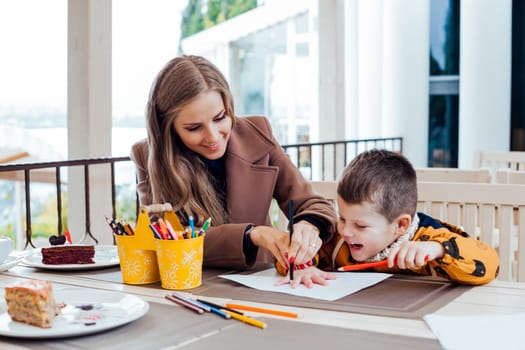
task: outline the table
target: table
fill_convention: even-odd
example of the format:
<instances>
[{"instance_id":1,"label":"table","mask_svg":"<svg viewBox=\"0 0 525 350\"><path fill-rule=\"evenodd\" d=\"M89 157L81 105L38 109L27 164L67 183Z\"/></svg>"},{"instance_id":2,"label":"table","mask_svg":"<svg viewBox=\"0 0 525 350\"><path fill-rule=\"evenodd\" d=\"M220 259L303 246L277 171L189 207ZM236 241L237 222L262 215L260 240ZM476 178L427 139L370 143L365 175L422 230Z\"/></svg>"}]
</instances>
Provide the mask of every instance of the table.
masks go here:
<instances>
[{"instance_id":1,"label":"table","mask_svg":"<svg viewBox=\"0 0 525 350\"><path fill-rule=\"evenodd\" d=\"M113 331L95 335L38 342L0 337L0 347L8 346L14 349L48 349L79 348L122 349L131 338L134 349L144 348L183 349L202 349L225 342L229 348L245 348L247 344L253 349L288 346L319 350L319 346L350 345L373 348L388 344L389 349L404 349L408 347L422 349L440 349L439 342L424 320L370 315L359 313L332 311L277 305L222 298L207 298L218 303L235 302L299 313L302 317L298 319L285 319L275 316L264 316L268 326L264 331L239 322L234 322L209 315L204 318L169 302L164 297L169 291L161 289L159 285L128 285L115 282L121 272L116 268L101 270L90 273L65 273L38 270L21 266L17 266L0 274L0 287L21 278L47 279L58 285L73 286L123 292L139 296L150 303L151 309L145 317ZM525 283L519 283L494 281L490 284L471 288L436 312L445 315L477 315L481 313L499 314L525 312ZM161 328L171 320L184 320L185 326L177 331ZM251 314L259 319L260 315Z\"/></svg>"}]
</instances>

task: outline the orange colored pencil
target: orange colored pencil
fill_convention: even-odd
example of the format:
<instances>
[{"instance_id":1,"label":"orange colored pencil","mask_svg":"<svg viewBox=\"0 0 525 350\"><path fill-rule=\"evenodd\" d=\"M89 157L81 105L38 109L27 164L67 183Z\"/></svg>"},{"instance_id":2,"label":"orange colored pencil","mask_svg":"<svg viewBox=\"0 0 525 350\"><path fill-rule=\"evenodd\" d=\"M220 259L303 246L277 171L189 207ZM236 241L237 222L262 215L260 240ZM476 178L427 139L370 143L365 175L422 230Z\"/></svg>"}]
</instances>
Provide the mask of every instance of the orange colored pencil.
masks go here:
<instances>
[{"instance_id":1,"label":"orange colored pencil","mask_svg":"<svg viewBox=\"0 0 525 350\"><path fill-rule=\"evenodd\" d=\"M233 309L263 313L272 315L279 316L294 318L298 318L300 316L299 315L295 313L268 309L250 306L244 305L235 304L231 304L227 303L226 307Z\"/></svg>"}]
</instances>

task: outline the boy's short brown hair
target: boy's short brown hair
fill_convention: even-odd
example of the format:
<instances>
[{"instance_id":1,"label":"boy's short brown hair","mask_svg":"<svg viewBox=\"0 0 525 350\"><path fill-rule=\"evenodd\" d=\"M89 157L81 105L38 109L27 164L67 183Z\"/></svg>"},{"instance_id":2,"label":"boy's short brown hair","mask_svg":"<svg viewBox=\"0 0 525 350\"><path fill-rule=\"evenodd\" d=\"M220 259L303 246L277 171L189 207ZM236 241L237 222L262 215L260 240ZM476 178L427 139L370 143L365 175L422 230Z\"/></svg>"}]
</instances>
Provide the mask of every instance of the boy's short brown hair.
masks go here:
<instances>
[{"instance_id":1,"label":"boy's short brown hair","mask_svg":"<svg viewBox=\"0 0 525 350\"><path fill-rule=\"evenodd\" d=\"M402 154L386 150L373 149L361 153L346 167L338 184L337 192L343 201L350 204L357 204L365 202L373 203L378 213L382 215L390 222L402 214L408 214L413 217L416 211L417 201L417 178L415 170L409 161Z\"/></svg>"}]
</instances>

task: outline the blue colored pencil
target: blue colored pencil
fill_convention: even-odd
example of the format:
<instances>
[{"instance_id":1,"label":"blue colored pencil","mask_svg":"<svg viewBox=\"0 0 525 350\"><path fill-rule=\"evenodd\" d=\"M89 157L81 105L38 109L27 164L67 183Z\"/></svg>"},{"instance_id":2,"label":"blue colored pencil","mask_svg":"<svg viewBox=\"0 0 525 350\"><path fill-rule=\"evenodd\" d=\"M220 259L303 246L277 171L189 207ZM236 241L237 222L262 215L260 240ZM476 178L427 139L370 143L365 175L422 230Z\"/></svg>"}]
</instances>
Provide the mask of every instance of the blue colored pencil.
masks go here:
<instances>
[{"instance_id":1,"label":"blue colored pencil","mask_svg":"<svg viewBox=\"0 0 525 350\"><path fill-rule=\"evenodd\" d=\"M190 215L189 218L189 223L191 230L191 238L195 238L195 234L194 219L192 215Z\"/></svg>"},{"instance_id":2,"label":"blue colored pencil","mask_svg":"<svg viewBox=\"0 0 525 350\"><path fill-rule=\"evenodd\" d=\"M149 226L153 233L155 238L159 239L163 239L163 238L160 234L156 229L153 224L149 224Z\"/></svg>"}]
</instances>

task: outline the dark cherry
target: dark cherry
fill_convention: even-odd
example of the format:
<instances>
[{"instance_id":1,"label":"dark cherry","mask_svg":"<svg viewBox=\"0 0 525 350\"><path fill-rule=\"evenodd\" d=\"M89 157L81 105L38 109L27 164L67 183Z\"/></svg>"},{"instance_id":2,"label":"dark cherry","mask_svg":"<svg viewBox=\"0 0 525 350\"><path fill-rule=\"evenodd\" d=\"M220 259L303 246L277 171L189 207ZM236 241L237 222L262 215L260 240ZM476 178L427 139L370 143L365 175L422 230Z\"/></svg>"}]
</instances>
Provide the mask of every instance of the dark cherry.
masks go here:
<instances>
[{"instance_id":1,"label":"dark cherry","mask_svg":"<svg viewBox=\"0 0 525 350\"><path fill-rule=\"evenodd\" d=\"M66 240L66 237L63 235L55 236L57 235L51 235L49 238L49 243L54 246L57 245L61 245L65 244Z\"/></svg>"}]
</instances>

